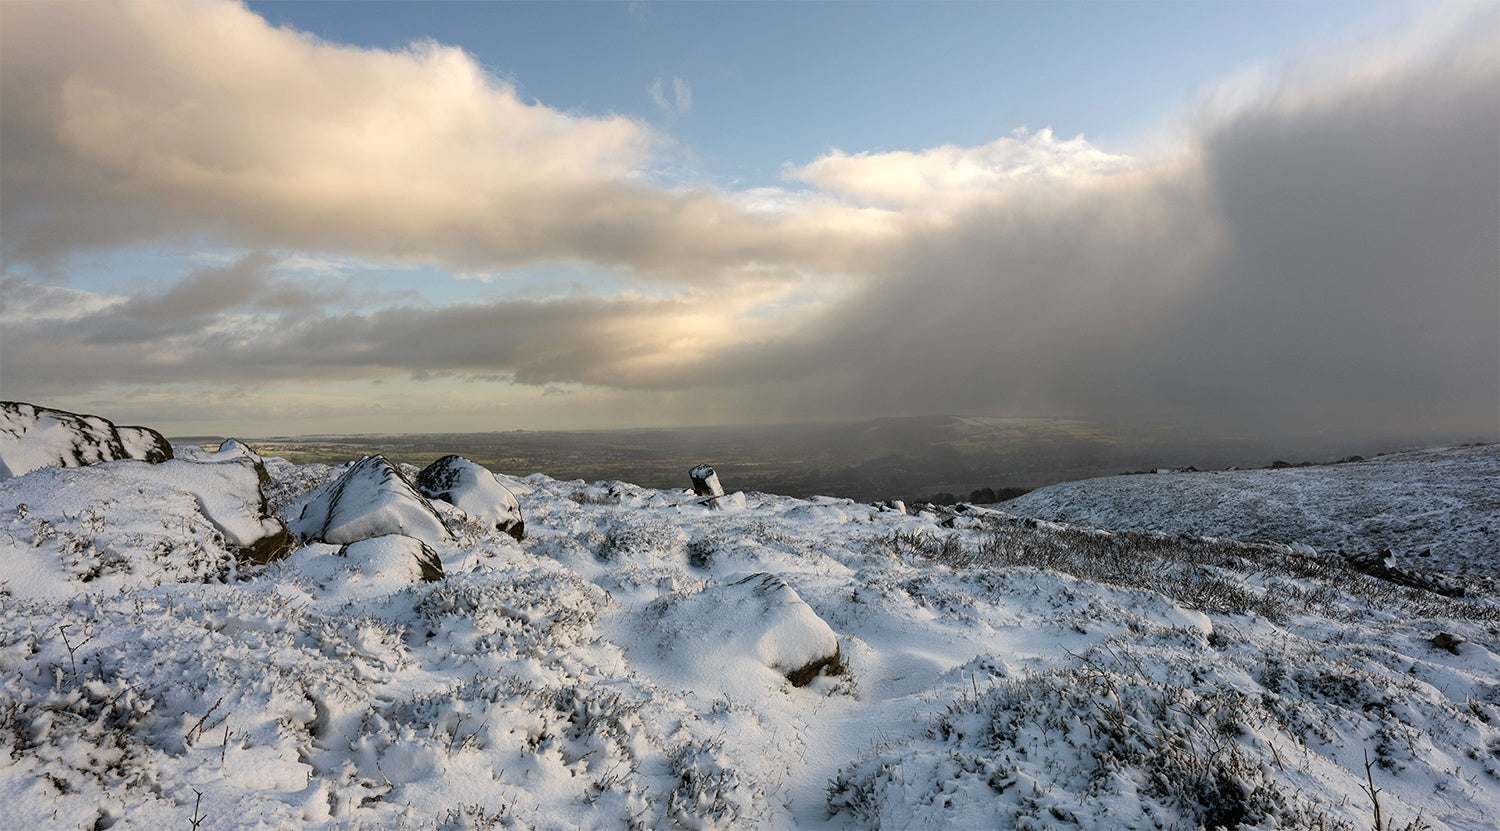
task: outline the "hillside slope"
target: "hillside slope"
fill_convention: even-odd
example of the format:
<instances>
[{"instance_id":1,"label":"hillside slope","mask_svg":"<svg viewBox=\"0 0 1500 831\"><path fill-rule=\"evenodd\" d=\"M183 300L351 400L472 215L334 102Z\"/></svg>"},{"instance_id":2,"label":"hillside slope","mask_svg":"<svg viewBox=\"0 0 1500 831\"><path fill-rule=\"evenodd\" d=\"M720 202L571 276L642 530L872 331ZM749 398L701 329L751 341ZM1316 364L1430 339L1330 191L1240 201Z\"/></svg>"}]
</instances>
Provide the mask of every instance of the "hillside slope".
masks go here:
<instances>
[{"instance_id":1,"label":"hillside slope","mask_svg":"<svg viewBox=\"0 0 1500 831\"><path fill-rule=\"evenodd\" d=\"M1277 469L1132 475L1091 479L1048 486L1003 504L1006 511L1034 518L1101 527L1183 533L1289 544L1300 543L1321 551L1363 555L1389 550L1403 561L1427 569L1474 577L1493 576L1500 570L1500 444L1403 452L1351 463Z\"/></svg>"}]
</instances>

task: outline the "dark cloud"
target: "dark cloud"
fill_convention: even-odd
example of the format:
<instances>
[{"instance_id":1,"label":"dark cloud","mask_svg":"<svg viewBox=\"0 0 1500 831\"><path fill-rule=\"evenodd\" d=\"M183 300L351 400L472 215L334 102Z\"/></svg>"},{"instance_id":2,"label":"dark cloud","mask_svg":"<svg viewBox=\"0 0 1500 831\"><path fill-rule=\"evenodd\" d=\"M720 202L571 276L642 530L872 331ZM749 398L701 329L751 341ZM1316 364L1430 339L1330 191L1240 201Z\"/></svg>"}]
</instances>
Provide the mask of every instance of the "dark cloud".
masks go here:
<instances>
[{"instance_id":1,"label":"dark cloud","mask_svg":"<svg viewBox=\"0 0 1500 831\"><path fill-rule=\"evenodd\" d=\"M1051 185L968 210L951 226L914 234L877 280L795 341L770 345L708 372L757 384L741 401L763 417L853 416L941 411L1001 414L1068 414L1096 419L1167 418L1214 430L1282 436L1500 433L1500 61L1475 56L1485 39L1470 33L1441 56L1315 86L1286 86L1205 127L1178 161L1080 188Z\"/></svg>"}]
</instances>

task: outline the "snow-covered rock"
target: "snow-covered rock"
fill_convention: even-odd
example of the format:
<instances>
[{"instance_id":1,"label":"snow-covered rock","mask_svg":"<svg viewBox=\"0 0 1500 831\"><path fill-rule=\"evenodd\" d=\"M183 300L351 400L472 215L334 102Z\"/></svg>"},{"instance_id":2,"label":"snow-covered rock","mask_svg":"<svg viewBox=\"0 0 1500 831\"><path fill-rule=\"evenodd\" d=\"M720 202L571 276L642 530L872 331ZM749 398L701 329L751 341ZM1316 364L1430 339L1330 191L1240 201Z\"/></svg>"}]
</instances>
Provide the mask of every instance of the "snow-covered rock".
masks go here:
<instances>
[{"instance_id":1,"label":"snow-covered rock","mask_svg":"<svg viewBox=\"0 0 1500 831\"><path fill-rule=\"evenodd\" d=\"M0 479L18 476L43 467L76 467L123 459L136 459L151 463L160 463L173 457L171 446L159 432L145 427L118 427L107 419L97 416L76 414L20 402L0 402Z\"/></svg>"},{"instance_id":2,"label":"snow-covered rock","mask_svg":"<svg viewBox=\"0 0 1500 831\"><path fill-rule=\"evenodd\" d=\"M358 541L342 547L336 556L344 557L366 577L373 579L392 579L408 582L441 580L444 575L441 560L427 544L418 539L403 535L387 535Z\"/></svg>"},{"instance_id":3,"label":"snow-covered rock","mask_svg":"<svg viewBox=\"0 0 1500 831\"><path fill-rule=\"evenodd\" d=\"M742 676L746 661L775 670L797 686L805 686L821 673L842 670L840 649L836 634L784 580L770 573L755 573L728 585L714 586L687 596L664 598L659 604L660 647L685 665L689 672L730 679Z\"/></svg>"},{"instance_id":4,"label":"snow-covered rock","mask_svg":"<svg viewBox=\"0 0 1500 831\"><path fill-rule=\"evenodd\" d=\"M288 532L282 522L272 515L263 490L269 478L259 458L238 457L212 462L170 460L156 465L122 462L109 466L110 471L124 481L169 487L193 494L202 513L223 533L226 540L241 558L257 564L263 564L283 554L287 548Z\"/></svg>"},{"instance_id":5,"label":"snow-covered rock","mask_svg":"<svg viewBox=\"0 0 1500 831\"><path fill-rule=\"evenodd\" d=\"M264 469L248 458L205 464L176 459L153 465L136 460L120 460L79 468L48 467L0 482L0 526L12 541L30 543L14 551L0 566L0 582L18 594L46 596L67 595L87 584L91 590L121 589L178 582L201 582L227 579L240 563L264 563L285 553L289 535L280 520L271 515L262 488Z\"/></svg>"},{"instance_id":6,"label":"snow-covered rock","mask_svg":"<svg viewBox=\"0 0 1500 831\"><path fill-rule=\"evenodd\" d=\"M699 496L723 496L724 490L713 467L706 464L701 464L694 467L688 472L693 485L695 494Z\"/></svg>"},{"instance_id":7,"label":"snow-covered rock","mask_svg":"<svg viewBox=\"0 0 1500 831\"><path fill-rule=\"evenodd\" d=\"M416 482L418 488L425 497L443 501L453 505L469 517L508 534L519 541L524 537L524 523L519 502L514 493L491 472L476 463L456 455L447 455L433 462L418 474Z\"/></svg>"},{"instance_id":8,"label":"snow-covered rock","mask_svg":"<svg viewBox=\"0 0 1500 831\"><path fill-rule=\"evenodd\" d=\"M344 546L336 555L348 559L365 577L373 579L391 579L409 582L441 580L444 575L442 562L433 549L419 539L403 535L387 535L358 541Z\"/></svg>"},{"instance_id":9,"label":"snow-covered rock","mask_svg":"<svg viewBox=\"0 0 1500 831\"><path fill-rule=\"evenodd\" d=\"M304 539L317 540L333 544L345 544L392 534L406 535L433 544L451 542L451 535L434 509L412 486L401 472L381 455L363 457L337 479L314 494L304 507L291 529Z\"/></svg>"},{"instance_id":10,"label":"snow-covered rock","mask_svg":"<svg viewBox=\"0 0 1500 831\"><path fill-rule=\"evenodd\" d=\"M274 578L283 592L309 604L311 608L339 609L353 602L388 597L418 584L443 580L444 572L440 557L426 543L411 537L393 534L362 540L342 546L314 543L301 547L282 562Z\"/></svg>"},{"instance_id":11,"label":"snow-covered rock","mask_svg":"<svg viewBox=\"0 0 1500 831\"><path fill-rule=\"evenodd\" d=\"M201 459L207 461L222 461L231 459L244 458L259 459L260 457L247 445L234 438L226 438L216 451L200 453Z\"/></svg>"}]
</instances>

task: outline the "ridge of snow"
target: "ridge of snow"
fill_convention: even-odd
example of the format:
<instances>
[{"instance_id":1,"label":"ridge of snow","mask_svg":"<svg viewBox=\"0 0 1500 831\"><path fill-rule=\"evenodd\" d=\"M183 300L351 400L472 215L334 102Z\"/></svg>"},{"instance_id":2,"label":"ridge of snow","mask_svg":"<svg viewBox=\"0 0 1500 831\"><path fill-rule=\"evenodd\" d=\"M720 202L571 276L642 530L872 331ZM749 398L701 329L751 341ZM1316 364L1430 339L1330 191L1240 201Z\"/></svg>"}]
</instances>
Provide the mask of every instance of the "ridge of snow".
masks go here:
<instances>
[{"instance_id":1,"label":"ridge of snow","mask_svg":"<svg viewBox=\"0 0 1500 831\"><path fill-rule=\"evenodd\" d=\"M1105 477L1050 485L1004 503L1003 510L1019 515L1097 527L1189 533L1238 539L1304 545L1321 552L1369 555L1390 549L1405 563L1452 574L1495 576L1494 554L1500 544L1500 445L1408 451L1350 463L1277 469L1220 471Z\"/></svg>"}]
</instances>

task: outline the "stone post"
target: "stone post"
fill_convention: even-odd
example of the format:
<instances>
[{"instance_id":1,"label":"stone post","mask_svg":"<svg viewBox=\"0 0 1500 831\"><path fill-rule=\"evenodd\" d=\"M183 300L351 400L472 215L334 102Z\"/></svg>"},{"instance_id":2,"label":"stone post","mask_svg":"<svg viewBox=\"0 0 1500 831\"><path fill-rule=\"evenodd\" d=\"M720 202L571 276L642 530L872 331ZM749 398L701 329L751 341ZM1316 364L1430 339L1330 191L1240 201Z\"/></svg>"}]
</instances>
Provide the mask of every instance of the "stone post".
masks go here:
<instances>
[{"instance_id":1,"label":"stone post","mask_svg":"<svg viewBox=\"0 0 1500 831\"><path fill-rule=\"evenodd\" d=\"M688 472L693 484L694 493L701 497L717 497L725 495L714 468L706 464L701 464L694 467Z\"/></svg>"}]
</instances>

